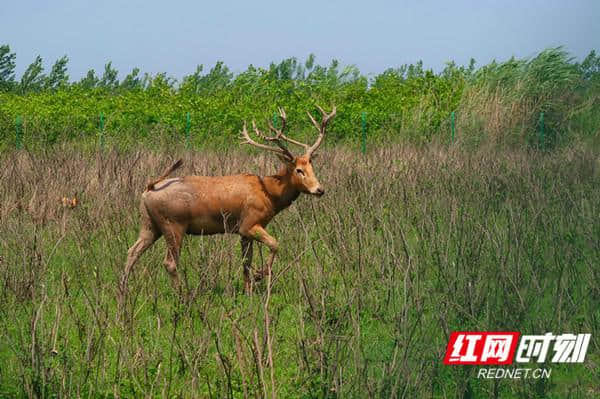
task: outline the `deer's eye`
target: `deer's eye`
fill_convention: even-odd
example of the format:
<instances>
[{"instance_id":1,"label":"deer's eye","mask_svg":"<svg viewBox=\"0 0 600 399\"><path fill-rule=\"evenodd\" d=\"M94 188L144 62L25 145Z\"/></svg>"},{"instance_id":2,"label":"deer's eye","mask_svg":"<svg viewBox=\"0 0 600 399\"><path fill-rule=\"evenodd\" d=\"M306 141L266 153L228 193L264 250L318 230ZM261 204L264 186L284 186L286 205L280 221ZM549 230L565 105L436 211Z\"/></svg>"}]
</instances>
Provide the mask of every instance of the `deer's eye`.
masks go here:
<instances>
[{"instance_id":1,"label":"deer's eye","mask_svg":"<svg viewBox=\"0 0 600 399\"><path fill-rule=\"evenodd\" d=\"M296 168L296 173L297 173L302 176L306 175L305 174L303 170L298 168L297 170Z\"/></svg>"}]
</instances>

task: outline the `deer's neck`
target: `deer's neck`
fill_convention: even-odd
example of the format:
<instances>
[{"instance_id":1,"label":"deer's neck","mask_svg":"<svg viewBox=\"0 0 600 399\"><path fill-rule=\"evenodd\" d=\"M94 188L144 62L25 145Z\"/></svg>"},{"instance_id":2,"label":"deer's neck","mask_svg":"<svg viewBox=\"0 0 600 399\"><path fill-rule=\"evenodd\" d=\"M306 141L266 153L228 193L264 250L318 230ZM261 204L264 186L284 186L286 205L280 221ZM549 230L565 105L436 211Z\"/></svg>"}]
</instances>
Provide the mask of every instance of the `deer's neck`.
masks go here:
<instances>
[{"instance_id":1,"label":"deer's neck","mask_svg":"<svg viewBox=\"0 0 600 399\"><path fill-rule=\"evenodd\" d=\"M264 177L263 179L265 186L267 192L273 201L275 208L274 210L276 214L290 205L296 200L300 193L291 183L291 177L288 171L285 169L275 175Z\"/></svg>"}]
</instances>

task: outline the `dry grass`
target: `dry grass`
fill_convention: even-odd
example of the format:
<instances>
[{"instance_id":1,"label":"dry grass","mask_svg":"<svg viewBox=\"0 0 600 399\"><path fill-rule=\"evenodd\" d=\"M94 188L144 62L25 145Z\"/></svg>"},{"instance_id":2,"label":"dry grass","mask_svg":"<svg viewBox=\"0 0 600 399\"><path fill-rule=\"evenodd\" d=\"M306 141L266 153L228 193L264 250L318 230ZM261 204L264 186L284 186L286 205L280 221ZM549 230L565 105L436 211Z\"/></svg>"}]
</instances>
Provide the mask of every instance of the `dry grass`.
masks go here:
<instances>
[{"instance_id":1,"label":"dry grass","mask_svg":"<svg viewBox=\"0 0 600 399\"><path fill-rule=\"evenodd\" d=\"M599 348L593 337L586 364L555 367L550 381L477 381L474 367L456 368L440 364L451 330L515 330L531 334L550 332L598 332L600 316L600 247L600 166L597 151L575 145L550 154L521 151L483 149L471 152L432 145L426 148L392 145L375 149L364 157L342 147L323 152L315 169L328 194L320 199L302 197L267 228L280 242L280 255L275 261L272 291L262 286L252 298L243 294L239 240L236 236L197 237L185 240L179 269L185 286L183 298L177 298L162 267L164 244L161 240L143 256L130 280L131 297L121 313L117 306L117 285L128 248L137 236L139 196L149 178L157 175L178 156L185 159L181 174L273 173L272 158L239 151L174 153L155 151L89 153L66 147L39 152L5 152L0 160L0 283L0 396L173 397L470 397L597 396ZM255 266L264 254L255 250Z\"/></svg>"}]
</instances>

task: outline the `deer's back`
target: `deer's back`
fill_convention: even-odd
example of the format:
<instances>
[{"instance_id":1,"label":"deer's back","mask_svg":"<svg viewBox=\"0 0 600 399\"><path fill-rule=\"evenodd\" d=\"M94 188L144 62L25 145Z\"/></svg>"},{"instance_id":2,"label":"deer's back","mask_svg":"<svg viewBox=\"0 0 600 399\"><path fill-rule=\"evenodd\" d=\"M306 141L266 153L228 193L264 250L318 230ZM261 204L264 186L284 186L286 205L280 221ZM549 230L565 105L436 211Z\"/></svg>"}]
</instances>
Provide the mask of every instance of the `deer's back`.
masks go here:
<instances>
[{"instance_id":1,"label":"deer's back","mask_svg":"<svg viewBox=\"0 0 600 399\"><path fill-rule=\"evenodd\" d=\"M154 190L148 191L143 194L143 201L153 221L159 226L163 226L169 223L177 223L184 226L186 231L191 234L212 234L237 231L241 222L248 217L259 218L269 214L269 199L262 187L261 179L254 175L234 175L217 177L201 176L190 176L167 179L157 184Z\"/></svg>"}]
</instances>

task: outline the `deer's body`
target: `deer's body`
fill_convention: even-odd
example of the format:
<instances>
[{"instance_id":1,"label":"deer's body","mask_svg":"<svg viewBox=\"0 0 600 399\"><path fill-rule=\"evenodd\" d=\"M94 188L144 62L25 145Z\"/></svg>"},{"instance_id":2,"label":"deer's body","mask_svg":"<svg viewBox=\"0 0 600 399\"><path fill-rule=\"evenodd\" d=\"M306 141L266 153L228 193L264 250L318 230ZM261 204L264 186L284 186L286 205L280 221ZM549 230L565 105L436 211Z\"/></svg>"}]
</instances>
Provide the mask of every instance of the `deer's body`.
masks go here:
<instances>
[{"instance_id":1,"label":"deer's body","mask_svg":"<svg viewBox=\"0 0 600 399\"><path fill-rule=\"evenodd\" d=\"M150 217L158 225L169 222L179 224L186 234L203 235L230 233L247 233L251 227L257 224L265 227L275 215L290 205L301 194L296 188L286 183L288 177L285 170L276 175L263 177L247 174L215 177L201 176L188 176L180 178L172 178L158 183L153 190L144 192L142 196L142 204L148 211Z\"/></svg>"},{"instance_id":2,"label":"deer's body","mask_svg":"<svg viewBox=\"0 0 600 399\"><path fill-rule=\"evenodd\" d=\"M252 280L250 273L252 257L252 242L256 240L268 246L271 252L266 268L255 277L260 278L271 271L271 267L278 248L277 240L264 229L274 216L289 206L302 192L320 197L324 192L314 173L311 163L311 155L318 147L324 135L327 121L335 115L335 109L329 116L322 111L324 117L321 128L311 116L311 120L321 132L316 142L312 147L287 138L282 133L285 122L285 113L281 110L283 125L281 130L272 129L278 134L274 137L267 137L255 128L255 132L266 141L275 142L278 147L258 144L249 137L245 127L242 133L246 143L278 153L285 166L278 174L264 177L247 174L217 177L193 176L166 178L181 166L181 161L177 162L160 177L148 185L140 202L141 225L138 241L129 249L127 262L121 282L121 292L125 293L129 274L142 253L163 235L168 247L164 263L176 287L180 287L176 269L182 241L185 234L200 235L235 233L240 234L244 261L245 289L251 293ZM308 149L304 155L295 158L281 143L281 138Z\"/></svg>"}]
</instances>

